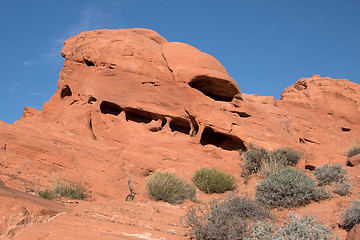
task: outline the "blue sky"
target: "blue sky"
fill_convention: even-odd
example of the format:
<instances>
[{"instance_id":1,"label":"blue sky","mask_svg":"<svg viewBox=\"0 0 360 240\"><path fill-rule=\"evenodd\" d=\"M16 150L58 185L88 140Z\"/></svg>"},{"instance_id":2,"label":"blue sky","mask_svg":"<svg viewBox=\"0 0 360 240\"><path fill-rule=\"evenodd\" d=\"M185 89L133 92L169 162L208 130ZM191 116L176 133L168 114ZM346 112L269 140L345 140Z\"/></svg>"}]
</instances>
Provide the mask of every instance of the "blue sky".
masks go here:
<instances>
[{"instance_id":1,"label":"blue sky","mask_svg":"<svg viewBox=\"0 0 360 240\"><path fill-rule=\"evenodd\" d=\"M276 97L278 100L282 90L291 85L302 77L309 77L315 74L336 78L344 78L360 84L360 0L223 0L184 0L180 1L170 0L89 0L85 1L14 0L2 2L0 6L0 25L1 29L0 46L0 79L1 83L0 94L0 120L11 123L21 118L24 105L39 109L56 92L58 76L64 60L60 55L64 40L83 31L96 29L141 28L153 29L170 41L185 42L217 58L225 67L232 78L236 80L242 92Z\"/></svg>"}]
</instances>

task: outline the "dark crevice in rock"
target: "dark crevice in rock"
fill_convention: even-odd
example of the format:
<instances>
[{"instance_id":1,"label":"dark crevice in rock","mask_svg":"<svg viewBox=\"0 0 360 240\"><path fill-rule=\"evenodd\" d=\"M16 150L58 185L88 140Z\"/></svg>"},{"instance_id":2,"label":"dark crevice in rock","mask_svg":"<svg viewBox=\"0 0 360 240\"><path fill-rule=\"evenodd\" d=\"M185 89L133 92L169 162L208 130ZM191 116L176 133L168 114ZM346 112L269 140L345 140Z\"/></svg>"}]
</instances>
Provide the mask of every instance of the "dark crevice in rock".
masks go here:
<instances>
[{"instance_id":1,"label":"dark crevice in rock","mask_svg":"<svg viewBox=\"0 0 360 240\"><path fill-rule=\"evenodd\" d=\"M236 113L237 114L242 118L246 118L251 117L251 115L245 112L231 111L232 113Z\"/></svg>"},{"instance_id":2,"label":"dark crevice in rock","mask_svg":"<svg viewBox=\"0 0 360 240\"><path fill-rule=\"evenodd\" d=\"M314 165L306 164L305 167L305 169L307 169L311 171L314 171L316 167Z\"/></svg>"},{"instance_id":3,"label":"dark crevice in rock","mask_svg":"<svg viewBox=\"0 0 360 240\"><path fill-rule=\"evenodd\" d=\"M175 77L173 71L169 66L167 61L164 55L162 53L162 56L165 62L168 69L172 75L173 80L175 80Z\"/></svg>"},{"instance_id":4,"label":"dark crevice in rock","mask_svg":"<svg viewBox=\"0 0 360 240\"><path fill-rule=\"evenodd\" d=\"M205 95L217 101L222 101L231 102L235 96L235 95L239 93L239 92L232 84L225 80L202 75L203 76L198 76L193 79L188 83L190 87L194 88L201 92Z\"/></svg>"},{"instance_id":5,"label":"dark crevice in rock","mask_svg":"<svg viewBox=\"0 0 360 240\"><path fill-rule=\"evenodd\" d=\"M240 149L244 151L246 151L246 147L244 143L241 139L236 136L228 134L217 132L213 130L213 129L209 127L205 127L205 128L201 136L200 143L201 145L205 145L209 144L214 145L221 148L225 150L236 150Z\"/></svg>"},{"instance_id":6,"label":"dark crevice in rock","mask_svg":"<svg viewBox=\"0 0 360 240\"><path fill-rule=\"evenodd\" d=\"M89 127L92 133L93 139L96 140L97 140L97 138L95 134L93 129L92 122L91 114L90 112L89 121Z\"/></svg>"},{"instance_id":7,"label":"dark crevice in rock","mask_svg":"<svg viewBox=\"0 0 360 240\"><path fill-rule=\"evenodd\" d=\"M147 82L142 82L143 85L147 85L150 84L154 86L155 87L160 86L159 82L151 81L145 81Z\"/></svg>"},{"instance_id":8,"label":"dark crevice in rock","mask_svg":"<svg viewBox=\"0 0 360 240\"><path fill-rule=\"evenodd\" d=\"M194 136L198 133L199 129L199 125L196 120L194 116L192 116L186 109L185 111L189 117L191 126L190 136Z\"/></svg>"},{"instance_id":9,"label":"dark crevice in rock","mask_svg":"<svg viewBox=\"0 0 360 240\"><path fill-rule=\"evenodd\" d=\"M72 92L69 86L67 85L65 85L61 92L61 94L60 94L62 99L65 97L72 96Z\"/></svg>"},{"instance_id":10,"label":"dark crevice in rock","mask_svg":"<svg viewBox=\"0 0 360 240\"><path fill-rule=\"evenodd\" d=\"M306 138L299 138L299 143L300 143L304 144L308 142L309 143L320 144L316 142L308 139Z\"/></svg>"},{"instance_id":11,"label":"dark crevice in rock","mask_svg":"<svg viewBox=\"0 0 360 240\"><path fill-rule=\"evenodd\" d=\"M176 132L175 131L189 135L190 133L191 127L189 121L185 119L179 118L172 118L169 125L172 132Z\"/></svg>"},{"instance_id":12,"label":"dark crevice in rock","mask_svg":"<svg viewBox=\"0 0 360 240\"><path fill-rule=\"evenodd\" d=\"M91 67L95 66L95 64L92 60L88 59L84 59L84 63L89 67Z\"/></svg>"},{"instance_id":13,"label":"dark crevice in rock","mask_svg":"<svg viewBox=\"0 0 360 240\"><path fill-rule=\"evenodd\" d=\"M92 104L92 103L97 101L97 99L95 97L91 96L89 96L89 98L87 102L88 104Z\"/></svg>"},{"instance_id":14,"label":"dark crevice in rock","mask_svg":"<svg viewBox=\"0 0 360 240\"><path fill-rule=\"evenodd\" d=\"M102 101L100 105L100 109L103 114L111 114L117 116L124 110L118 105L117 104L106 101Z\"/></svg>"},{"instance_id":15,"label":"dark crevice in rock","mask_svg":"<svg viewBox=\"0 0 360 240\"><path fill-rule=\"evenodd\" d=\"M126 114L126 119L127 121L131 121L139 123L149 123L153 120L160 119L158 118L157 118L150 112L145 111L137 109L131 108L125 108L124 110Z\"/></svg>"},{"instance_id":16,"label":"dark crevice in rock","mask_svg":"<svg viewBox=\"0 0 360 240\"><path fill-rule=\"evenodd\" d=\"M165 117L164 119L163 117L161 125L162 128L166 125L167 121Z\"/></svg>"},{"instance_id":17,"label":"dark crevice in rock","mask_svg":"<svg viewBox=\"0 0 360 240\"><path fill-rule=\"evenodd\" d=\"M78 100L72 100L74 101L69 104L72 105L80 101Z\"/></svg>"},{"instance_id":18,"label":"dark crevice in rock","mask_svg":"<svg viewBox=\"0 0 360 240\"><path fill-rule=\"evenodd\" d=\"M351 128L341 127L343 128L341 128L343 132L350 132L351 130Z\"/></svg>"}]
</instances>

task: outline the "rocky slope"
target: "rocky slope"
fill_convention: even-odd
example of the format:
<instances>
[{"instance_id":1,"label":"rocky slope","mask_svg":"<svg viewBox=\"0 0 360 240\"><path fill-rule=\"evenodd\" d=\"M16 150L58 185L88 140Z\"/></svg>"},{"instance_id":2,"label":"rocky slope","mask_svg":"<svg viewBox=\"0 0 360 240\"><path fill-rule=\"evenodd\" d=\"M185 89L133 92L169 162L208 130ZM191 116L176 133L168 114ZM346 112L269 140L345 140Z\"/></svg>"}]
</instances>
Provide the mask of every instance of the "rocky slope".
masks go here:
<instances>
[{"instance_id":1,"label":"rocky slope","mask_svg":"<svg viewBox=\"0 0 360 240\"><path fill-rule=\"evenodd\" d=\"M337 196L328 201L317 203L295 210L299 214L313 213L332 227L335 233L344 238L347 232L338 228L340 216L350 200L358 197L356 193L360 191L359 166L347 167L344 153L354 143L360 143L360 86L347 80L316 76L300 79L293 85L284 90L279 101L269 97L244 94L216 58L184 43L169 42L154 31L143 29L123 30L99 30L82 33L67 40L61 53L65 60L58 81L58 90L40 111L26 106L22 118L12 125L0 121L0 178L4 183L0 188L1 209L0 239L187 239L187 231L181 224L179 220L191 203L176 205L153 201L147 196L144 185L147 176L156 170L167 170L189 179L197 168L209 166L232 172L241 183L238 149L246 150L250 143L268 148L289 147L303 151L305 155L297 167L310 170L327 163L341 165L348 170L350 181L354 185L353 194L348 197ZM91 194L90 201L50 201L37 197L35 191L49 185L55 178L84 183ZM125 202L125 196L129 193L128 180L131 176L137 194L133 202ZM258 179L252 178L248 185L240 184L237 190L253 194ZM214 197L200 194L199 199L206 201ZM239 84L246 84L245 78ZM283 216L285 211L277 214Z\"/></svg>"}]
</instances>

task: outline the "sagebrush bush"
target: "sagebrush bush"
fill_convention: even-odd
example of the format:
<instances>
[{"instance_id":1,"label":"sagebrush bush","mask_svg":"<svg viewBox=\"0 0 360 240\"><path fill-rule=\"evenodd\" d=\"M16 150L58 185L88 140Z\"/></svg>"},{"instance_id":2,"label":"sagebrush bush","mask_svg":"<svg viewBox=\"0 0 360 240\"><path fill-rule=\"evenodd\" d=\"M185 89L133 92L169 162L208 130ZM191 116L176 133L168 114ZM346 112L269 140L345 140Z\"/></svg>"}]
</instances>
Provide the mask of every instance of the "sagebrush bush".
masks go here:
<instances>
[{"instance_id":1,"label":"sagebrush bush","mask_svg":"<svg viewBox=\"0 0 360 240\"><path fill-rule=\"evenodd\" d=\"M233 176L229 173L213 168L202 168L198 170L197 170L194 175L192 179L192 180L196 187L197 187L202 191L208 194L215 193L223 193L227 191L233 190L235 188L236 180L234 176Z\"/></svg>"},{"instance_id":2,"label":"sagebrush bush","mask_svg":"<svg viewBox=\"0 0 360 240\"><path fill-rule=\"evenodd\" d=\"M71 181L61 180L55 180L52 186L38 191L38 195L41 197L51 200L57 197L66 197L72 199L84 200L87 196L87 192L85 186L84 188L83 184L70 182Z\"/></svg>"},{"instance_id":3,"label":"sagebrush bush","mask_svg":"<svg viewBox=\"0 0 360 240\"><path fill-rule=\"evenodd\" d=\"M280 148L271 152L272 163L273 162L277 162L281 163L285 166L294 166L298 163L301 158L302 154L298 151L290 148Z\"/></svg>"},{"instance_id":4,"label":"sagebrush bush","mask_svg":"<svg viewBox=\"0 0 360 240\"><path fill-rule=\"evenodd\" d=\"M284 168L271 175L267 178L262 181L256 188L256 192L255 196L256 200L263 204L273 208L278 207L285 207L289 208L307 204L312 201L315 201L325 199L331 195L322 188L320 188L315 186L315 181L300 170L291 168Z\"/></svg>"},{"instance_id":5,"label":"sagebrush bush","mask_svg":"<svg viewBox=\"0 0 360 240\"><path fill-rule=\"evenodd\" d=\"M342 182L347 181L347 171L344 169L339 165L333 165L325 164L325 165L317 167L314 172L314 176L315 176L317 181L321 186L329 184L335 182Z\"/></svg>"},{"instance_id":6,"label":"sagebrush bush","mask_svg":"<svg viewBox=\"0 0 360 240\"><path fill-rule=\"evenodd\" d=\"M341 182L336 182L332 184L332 189L333 193L337 194L341 196L345 196L349 194L351 192L352 186L349 182L345 181Z\"/></svg>"},{"instance_id":7,"label":"sagebrush bush","mask_svg":"<svg viewBox=\"0 0 360 240\"><path fill-rule=\"evenodd\" d=\"M360 199L353 201L349 207L347 209L344 214L342 219L343 223L342 226L345 228L350 229L357 224L360 224Z\"/></svg>"},{"instance_id":8,"label":"sagebrush bush","mask_svg":"<svg viewBox=\"0 0 360 240\"><path fill-rule=\"evenodd\" d=\"M253 174L258 172L260 169L263 162L268 161L266 160L270 158L270 153L267 149L258 147L254 147L250 146L249 150L245 152L242 152L242 158L243 162L242 171L242 176L244 177L248 177Z\"/></svg>"},{"instance_id":9,"label":"sagebrush bush","mask_svg":"<svg viewBox=\"0 0 360 240\"><path fill-rule=\"evenodd\" d=\"M249 150L242 153L242 157L243 161L242 166L242 175L245 179L245 182L252 174L260 172L263 177L267 177L280 169L284 168L288 166L292 166L296 165L301 158L302 154L298 151L288 148L280 148L273 151L268 151L267 149L250 146Z\"/></svg>"},{"instance_id":10,"label":"sagebrush bush","mask_svg":"<svg viewBox=\"0 0 360 240\"><path fill-rule=\"evenodd\" d=\"M256 202L249 199L245 196L238 196L230 195L222 201L218 200L211 203L205 211L202 211L191 206L185 216L185 226L190 228L190 235L195 239L201 240L224 239L224 240L241 239L248 234L250 223L266 219L270 217L269 212Z\"/></svg>"},{"instance_id":11,"label":"sagebrush bush","mask_svg":"<svg viewBox=\"0 0 360 240\"><path fill-rule=\"evenodd\" d=\"M195 200L196 192L196 188L190 183L186 180L179 177L172 173L157 171L149 177L146 182L146 189L149 195L156 201L161 200L174 204L181 203L186 199Z\"/></svg>"},{"instance_id":12,"label":"sagebrush bush","mask_svg":"<svg viewBox=\"0 0 360 240\"><path fill-rule=\"evenodd\" d=\"M360 153L360 145L356 145L354 144L346 153L348 158L349 158L356 155Z\"/></svg>"},{"instance_id":13,"label":"sagebrush bush","mask_svg":"<svg viewBox=\"0 0 360 240\"><path fill-rule=\"evenodd\" d=\"M297 239L308 240L330 240L334 237L329 228L320 223L316 223L313 216L307 216L301 217L290 214L289 219L282 224L279 228L269 222L261 221L258 222L253 225L249 234L244 240L293 240Z\"/></svg>"}]
</instances>

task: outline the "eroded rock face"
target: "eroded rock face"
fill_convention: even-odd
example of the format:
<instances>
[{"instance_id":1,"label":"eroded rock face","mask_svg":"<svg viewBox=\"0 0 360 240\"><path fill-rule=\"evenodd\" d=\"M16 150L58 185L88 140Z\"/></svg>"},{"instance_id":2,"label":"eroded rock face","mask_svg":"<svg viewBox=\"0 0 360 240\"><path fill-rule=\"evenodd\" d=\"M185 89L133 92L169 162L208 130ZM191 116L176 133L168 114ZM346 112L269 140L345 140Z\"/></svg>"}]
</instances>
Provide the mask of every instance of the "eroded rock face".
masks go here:
<instances>
[{"instance_id":1,"label":"eroded rock face","mask_svg":"<svg viewBox=\"0 0 360 240\"><path fill-rule=\"evenodd\" d=\"M327 163L346 165L345 153L352 144L360 141L359 85L345 80L316 76L301 79L283 91L280 101L272 97L243 94L221 64L213 57L187 44L169 42L154 31L143 29L86 31L67 40L61 53L65 60L58 82L58 90L40 111L26 106L22 119L11 125L0 121L0 178L9 187L24 191L31 191L49 185L54 178L63 178L73 181L85 182L96 203L79 204L79 212L83 210L90 216L86 209L102 206L101 199L107 203L109 199L122 202L129 191L127 183L130 175L135 183L137 194L133 203L127 203L126 208L137 209L150 199L143 188L146 177L157 169L171 171L190 179L195 170L201 167L215 167L231 172L240 179L239 154L237 150L246 150L250 143L271 149L283 147L290 147L304 152L304 157L297 167L311 169ZM61 230L60 222L77 221L78 212L70 216L66 215L59 217L49 236L53 236ZM156 203L146 215L152 220L151 227L155 230L157 221L166 221L160 216L163 209L154 215L158 207ZM109 227L107 220L112 219L121 222L120 217L112 217L88 223L98 226L99 221L105 233ZM124 210L114 201L106 210L109 214L116 208L120 216ZM357 167L349 168L349 179L355 178ZM184 235L170 235L170 239L184 239ZM162 229L158 237L169 235L168 230ZM355 192L359 191L359 184L353 182ZM96 210L92 217L99 218L100 211ZM34 236L39 237L34 229L28 229ZM175 231L185 233L184 229L179 226ZM241 190L248 191L248 187L240 186ZM174 215L169 222L169 227L174 221ZM328 219L336 224L337 219ZM239 85L247 82L244 78ZM71 226L68 231L76 231ZM24 230L22 236L27 236Z\"/></svg>"},{"instance_id":2,"label":"eroded rock face","mask_svg":"<svg viewBox=\"0 0 360 240\"><path fill-rule=\"evenodd\" d=\"M346 238L346 240L359 240L360 238L360 225L358 224L354 226L349 232Z\"/></svg>"}]
</instances>

